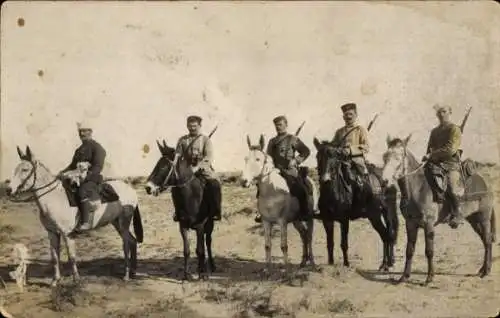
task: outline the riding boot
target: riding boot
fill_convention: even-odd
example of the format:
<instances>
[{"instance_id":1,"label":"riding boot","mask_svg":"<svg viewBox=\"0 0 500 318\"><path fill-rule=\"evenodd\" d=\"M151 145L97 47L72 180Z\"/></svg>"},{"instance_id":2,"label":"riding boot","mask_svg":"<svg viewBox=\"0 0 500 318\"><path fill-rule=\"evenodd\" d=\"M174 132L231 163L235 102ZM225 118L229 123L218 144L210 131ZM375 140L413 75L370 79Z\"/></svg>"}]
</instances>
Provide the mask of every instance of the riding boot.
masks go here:
<instances>
[{"instance_id":1,"label":"riding boot","mask_svg":"<svg viewBox=\"0 0 500 318\"><path fill-rule=\"evenodd\" d=\"M451 217L448 223L451 228L454 229L458 228L462 223L463 225L463 216L460 210L460 203L456 195L451 193L450 198L451 207L450 211Z\"/></svg>"},{"instance_id":2,"label":"riding boot","mask_svg":"<svg viewBox=\"0 0 500 318\"><path fill-rule=\"evenodd\" d=\"M81 211L82 222L80 226L78 227L78 231L87 231L92 229L91 214L93 214L91 203L89 200L86 200L81 203L81 207L80 211Z\"/></svg>"},{"instance_id":3,"label":"riding boot","mask_svg":"<svg viewBox=\"0 0 500 318\"><path fill-rule=\"evenodd\" d=\"M213 220L217 221L221 220L221 189L219 184L217 180L208 180L210 181L206 183L210 188L210 197L212 198Z\"/></svg>"}]
</instances>

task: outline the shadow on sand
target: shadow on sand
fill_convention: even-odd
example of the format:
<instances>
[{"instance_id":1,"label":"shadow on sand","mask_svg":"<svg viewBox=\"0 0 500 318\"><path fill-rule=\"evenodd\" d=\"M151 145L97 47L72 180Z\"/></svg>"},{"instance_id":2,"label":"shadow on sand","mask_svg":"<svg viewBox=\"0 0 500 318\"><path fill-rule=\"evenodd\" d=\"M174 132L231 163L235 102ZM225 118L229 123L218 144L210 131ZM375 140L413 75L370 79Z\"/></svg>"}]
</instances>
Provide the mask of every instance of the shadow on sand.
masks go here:
<instances>
[{"instance_id":1,"label":"shadow on sand","mask_svg":"<svg viewBox=\"0 0 500 318\"><path fill-rule=\"evenodd\" d=\"M266 267L265 263L249 259L237 258L214 257L216 269L210 276L210 281L223 283L229 281L233 283L267 281L279 281L284 282L291 278L307 281L310 268L299 268L298 264L290 264L290 276L285 277L283 265L279 260L273 262L273 267L269 276L264 276L263 272ZM172 282L181 283L183 275L183 257L176 256L168 259L139 259L136 280L167 280ZM92 277L110 279L116 278L121 280L124 272L123 258L114 257L106 257L89 260L83 260L78 262L78 266L81 277L87 280ZM52 277L52 267L50 263L44 260L34 260L28 266L27 275L28 281L33 278L47 279L47 284ZM8 272L14 270L15 266L0 266L0 276L6 280L10 280ZM191 274L197 279L197 258L191 257L189 261L189 269ZM63 277L69 277L71 274L69 263L64 262L61 267L61 273Z\"/></svg>"}]
</instances>

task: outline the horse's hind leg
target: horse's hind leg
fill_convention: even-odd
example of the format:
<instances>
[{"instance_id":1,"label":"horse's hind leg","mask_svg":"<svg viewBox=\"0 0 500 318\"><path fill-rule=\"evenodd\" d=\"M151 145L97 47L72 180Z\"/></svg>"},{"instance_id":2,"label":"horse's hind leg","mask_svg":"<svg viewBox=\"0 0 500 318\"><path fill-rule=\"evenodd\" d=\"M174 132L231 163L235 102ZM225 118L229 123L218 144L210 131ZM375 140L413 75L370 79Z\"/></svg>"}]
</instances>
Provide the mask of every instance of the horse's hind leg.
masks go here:
<instances>
[{"instance_id":1,"label":"horse's hind leg","mask_svg":"<svg viewBox=\"0 0 500 318\"><path fill-rule=\"evenodd\" d=\"M418 220L406 219L407 240L406 253L406 259L405 264L404 271L401 277L397 282L400 283L407 281L411 275L412 259L414 255L416 242L417 242L418 230Z\"/></svg>"},{"instance_id":2,"label":"horse's hind leg","mask_svg":"<svg viewBox=\"0 0 500 318\"><path fill-rule=\"evenodd\" d=\"M433 222L427 222L424 224L425 246L425 254L427 259L428 267L428 271L426 281L425 280L425 285L426 285L432 282L435 274L434 271L433 261L434 249L434 235L435 237Z\"/></svg>"},{"instance_id":3,"label":"horse's hind leg","mask_svg":"<svg viewBox=\"0 0 500 318\"><path fill-rule=\"evenodd\" d=\"M272 241L271 236L272 232L272 224L269 222L263 219L262 222L263 227L264 231L265 243L264 243L266 262L266 268L265 273L269 275L271 272L271 247Z\"/></svg>"},{"instance_id":4,"label":"horse's hind leg","mask_svg":"<svg viewBox=\"0 0 500 318\"><path fill-rule=\"evenodd\" d=\"M350 265L348 253L348 244L349 224L349 220L345 220L345 221L341 223L341 247L343 255L343 262L344 266L349 267Z\"/></svg>"},{"instance_id":5,"label":"horse's hind leg","mask_svg":"<svg viewBox=\"0 0 500 318\"><path fill-rule=\"evenodd\" d=\"M481 267L478 272L478 276L482 278L490 274L491 270L492 262L492 242L491 223L489 218L483 220L481 217L476 214L471 216L467 219L476 233L479 235L483 243L484 249L484 254L483 263Z\"/></svg>"},{"instance_id":6,"label":"horse's hind leg","mask_svg":"<svg viewBox=\"0 0 500 318\"><path fill-rule=\"evenodd\" d=\"M323 226L325 230L325 232L327 243L328 262L329 266L334 264L334 222L332 221L324 221L323 219Z\"/></svg>"},{"instance_id":7,"label":"horse's hind leg","mask_svg":"<svg viewBox=\"0 0 500 318\"><path fill-rule=\"evenodd\" d=\"M315 267L315 263L314 259L312 243L313 239L314 227L314 220L311 219L306 222L306 240L307 244L308 256L307 257L311 266Z\"/></svg>"},{"instance_id":8,"label":"horse's hind leg","mask_svg":"<svg viewBox=\"0 0 500 318\"><path fill-rule=\"evenodd\" d=\"M287 224L286 220L282 220L280 223L281 241L280 247L283 255L283 259L286 273L288 274L289 270L288 246Z\"/></svg>"},{"instance_id":9,"label":"horse's hind leg","mask_svg":"<svg viewBox=\"0 0 500 318\"><path fill-rule=\"evenodd\" d=\"M205 228L201 227L196 230L197 238L197 243L196 252L198 260L198 269L199 279L206 280L208 277L206 269L205 256L205 236L204 229Z\"/></svg>"},{"instance_id":10,"label":"horse's hind leg","mask_svg":"<svg viewBox=\"0 0 500 318\"><path fill-rule=\"evenodd\" d=\"M309 249L308 242L308 231L300 221L296 221L292 223L295 228L299 233L301 239L302 245L302 260L299 266L299 267L303 267L306 266L308 259L309 261L309 256L308 247Z\"/></svg>"},{"instance_id":11,"label":"horse's hind leg","mask_svg":"<svg viewBox=\"0 0 500 318\"><path fill-rule=\"evenodd\" d=\"M214 225L213 221L209 220L208 219L205 229L207 254L208 256L208 261L210 269L210 272L215 272L216 270L216 266L213 258L212 249L212 236Z\"/></svg>"},{"instance_id":12,"label":"horse's hind leg","mask_svg":"<svg viewBox=\"0 0 500 318\"><path fill-rule=\"evenodd\" d=\"M60 266L60 234L51 232L48 232L48 236L50 245L50 249L51 261L53 268L53 279L51 283L51 286L56 286L60 280L61 279Z\"/></svg>"},{"instance_id":13,"label":"horse's hind leg","mask_svg":"<svg viewBox=\"0 0 500 318\"><path fill-rule=\"evenodd\" d=\"M111 223L119 234L122 240L122 247L124 255L124 269L125 273L123 277L123 281L128 281L130 278L130 245L129 240L127 234L128 230L128 226L125 231L124 228L124 224L119 224L124 222L119 219L116 220Z\"/></svg>"}]
</instances>

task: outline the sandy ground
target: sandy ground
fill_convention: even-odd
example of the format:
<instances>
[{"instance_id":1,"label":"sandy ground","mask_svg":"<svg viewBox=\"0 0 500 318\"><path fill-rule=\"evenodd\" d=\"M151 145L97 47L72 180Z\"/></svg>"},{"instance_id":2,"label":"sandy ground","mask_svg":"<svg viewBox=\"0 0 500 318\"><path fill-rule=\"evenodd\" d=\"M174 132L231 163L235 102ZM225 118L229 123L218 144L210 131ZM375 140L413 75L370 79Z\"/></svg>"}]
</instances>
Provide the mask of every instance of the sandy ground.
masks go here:
<instances>
[{"instance_id":1,"label":"sandy ground","mask_svg":"<svg viewBox=\"0 0 500 318\"><path fill-rule=\"evenodd\" d=\"M360 220L350 224L350 248L351 268L344 268L341 264L338 224L335 233L335 266L327 266L325 235L321 223L315 222L314 253L322 272L295 269L292 280L283 280L277 264L276 274L266 281L261 280L260 270L265 266L262 230L254 223L255 189L247 190L227 183L223 188L224 220L216 225L214 242L217 270L208 282L195 281L187 283L180 282L182 263L182 247L180 234L171 216L172 208L170 193L155 198L148 196L138 187L146 240L139 248L139 278L126 284L121 279L123 265L121 241L111 226L77 239L79 266L84 282L80 289L72 288L69 268L65 266L65 287L53 290L48 286L53 271L50 266L46 235L39 222L34 204L13 204L2 199L0 203L0 273L7 284L0 295L4 308L15 317L283 317L340 317L347 316L372 317L494 317L500 309L500 287L498 283L499 244L495 242L493 254L494 259L492 276L482 279L474 276L481 264L483 253L482 243L468 225L457 232L444 225L437 227L435 261L437 275L434 283L426 287L421 285L425 278L426 265L422 231L419 236L412 277L409 283L397 286L391 284L391 279L399 276L404 264L405 230L402 218L396 253L396 267L388 274L376 272L381 258L381 242L367 221ZM18 242L26 243L34 260L28 270L29 279L27 289L21 293L7 275L14 268L11 253L12 245ZM298 234L290 224L289 237L289 254L294 266L300 261L301 249ZM278 230L273 239L273 257L276 264L282 263ZM195 271L194 233L190 233L192 250L191 269ZM498 171L490 168L485 174L492 176ZM495 186L497 195L500 188Z\"/></svg>"}]
</instances>

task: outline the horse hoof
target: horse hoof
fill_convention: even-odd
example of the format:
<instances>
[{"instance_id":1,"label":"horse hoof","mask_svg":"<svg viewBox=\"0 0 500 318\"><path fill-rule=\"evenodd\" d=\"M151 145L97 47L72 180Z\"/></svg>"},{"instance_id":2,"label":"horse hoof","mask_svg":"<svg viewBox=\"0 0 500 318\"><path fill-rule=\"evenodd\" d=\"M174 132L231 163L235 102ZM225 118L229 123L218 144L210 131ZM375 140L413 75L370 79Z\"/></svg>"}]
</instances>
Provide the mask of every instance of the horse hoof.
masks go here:
<instances>
[{"instance_id":1,"label":"horse hoof","mask_svg":"<svg viewBox=\"0 0 500 318\"><path fill-rule=\"evenodd\" d=\"M407 282L408 278L406 275L402 275L398 280L396 280L395 284L396 282L396 286L397 285Z\"/></svg>"},{"instance_id":2,"label":"horse hoof","mask_svg":"<svg viewBox=\"0 0 500 318\"><path fill-rule=\"evenodd\" d=\"M60 280L60 278L56 279L53 279L50 284L51 287L55 287L59 284Z\"/></svg>"},{"instance_id":3,"label":"horse hoof","mask_svg":"<svg viewBox=\"0 0 500 318\"><path fill-rule=\"evenodd\" d=\"M348 261L344 261L344 265L343 263L344 267L345 267L349 268L350 266L350 262Z\"/></svg>"},{"instance_id":4,"label":"horse hoof","mask_svg":"<svg viewBox=\"0 0 500 318\"><path fill-rule=\"evenodd\" d=\"M199 276L199 280L206 281L207 281L209 277L208 274L204 273L200 273Z\"/></svg>"},{"instance_id":5,"label":"horse hoof","mask_svg":"<svg viewBox=\"0 0 500 318\"><path fill-rule=\"evenodd\" d=\"M379 271L384 272L388 272L389 270L389 266L386 264L382 264L381 266L380 264Z\"/></svg>"},{"instance_id":6,"label":"horse hoof","mask_svg":"<svg viewBox=\"0 0 500 318\"><path fill-rule=\"evenodd\" d=\"M133 279L137 277L137 276L136 272L130 272L129 276L131 280L132 279Z\"/></svg>"},{"instance_id":7,"label":"horse hoof","mask_svg":"<svg viewBox=\"0 0 500 318\"><path fill-rule=\"evenodd\" d=\"M328 265L333 266L334 265L334 261L332 260L330 261L328 261Z\"/></svg>"},{"instance_id":8,"label":"horse hoof","mask_svg":"<svg viewBox=\"0 0 500 318\"><path fill-rule=\"evenodd\" d=\"M307 263L307 262L308 261L304 260L299 264L299 268L303 268L306 267Z\"/></svg>"},{"instance_id":9,"label":"horse hoof","mask_svg":"<svg viewBox=\"0 0 500 318\"><path fill-rule=\"evenodd\" d=\"M193 279L192 275L188 273L185 273L183 277L183 281L192 281Z\"/></svg>"}]
</instances>

